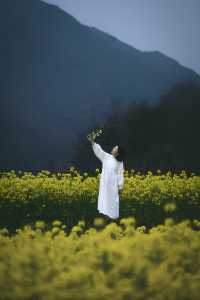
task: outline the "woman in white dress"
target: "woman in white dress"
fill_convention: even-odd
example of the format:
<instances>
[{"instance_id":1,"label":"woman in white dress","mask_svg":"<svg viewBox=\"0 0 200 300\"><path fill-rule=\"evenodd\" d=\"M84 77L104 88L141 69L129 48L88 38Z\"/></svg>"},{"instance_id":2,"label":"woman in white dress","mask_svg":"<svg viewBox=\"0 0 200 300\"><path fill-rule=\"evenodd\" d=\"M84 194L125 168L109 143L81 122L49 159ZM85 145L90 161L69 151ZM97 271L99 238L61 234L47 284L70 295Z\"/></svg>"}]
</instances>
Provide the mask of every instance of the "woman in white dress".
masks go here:
<instances>
[{"instance_id":1,"label":"woman in white dress","mask_svg":"<svg viewBox=\"0 0 200 300\"><path fill-rule=\"evenodd\" d=\"M119 190L123 190L125 180L124 179L124 165L123 160L125 156L125 150L119 145L114 146L110 153L104 151L101 146L92 139L87 138L92 144L93 151L96 156L102 163L102 171L100 175L100 180L98 200L98 211L112 219L116 219L119 218Z\"/></svg>"}]
</instances>

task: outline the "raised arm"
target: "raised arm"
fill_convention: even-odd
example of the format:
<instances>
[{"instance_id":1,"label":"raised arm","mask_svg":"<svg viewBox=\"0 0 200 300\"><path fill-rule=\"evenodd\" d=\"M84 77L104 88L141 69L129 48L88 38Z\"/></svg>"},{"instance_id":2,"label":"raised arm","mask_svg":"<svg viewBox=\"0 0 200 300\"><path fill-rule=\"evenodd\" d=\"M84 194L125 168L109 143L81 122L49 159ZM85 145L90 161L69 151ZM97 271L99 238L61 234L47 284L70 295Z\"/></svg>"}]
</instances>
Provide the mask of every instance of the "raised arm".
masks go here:
<instances>
[{"instance_id":1,"label":"raised arm","mask_svg":"<svg viewBox=\"0 0 200 300\"><path fill-rule=\"evenodd\" d=\"M119 190L122 190L124 186L125 179L124 178L124 166L123 161L121 162L120 163L118 167L117 178Z\"/></svg>"},{"instance_id":2,"label":"raised arm","mask_svg":"<svg viewBox=\"0 0 200 300\"><path fill-rule=\"evenodd\" d=\"M107 152L104 151L99 144L93 141L92 142L92 146L94 153L95 154L98 159L99 157L99 159L102 163L104 159L107 153Z\"/></svg>"}]
</instances>

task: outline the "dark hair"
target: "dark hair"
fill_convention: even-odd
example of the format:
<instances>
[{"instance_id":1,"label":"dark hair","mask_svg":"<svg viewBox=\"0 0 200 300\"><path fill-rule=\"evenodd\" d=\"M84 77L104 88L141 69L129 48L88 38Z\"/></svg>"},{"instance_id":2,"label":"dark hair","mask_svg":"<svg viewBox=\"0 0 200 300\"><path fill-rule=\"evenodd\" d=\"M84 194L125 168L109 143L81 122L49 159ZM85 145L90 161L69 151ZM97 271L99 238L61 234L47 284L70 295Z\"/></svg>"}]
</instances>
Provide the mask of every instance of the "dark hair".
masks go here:
<instances>
[{"instance_id":1,"label":"dark hair","mask_svg":"<svg viewBox=\"0 0 200 300\"><path fill-rule=\"evenodd\" d=\"M115 158L119 161L124 161L126 157L126 151L124 147L120 145L118 145L118 154Z\"/></svg>"}]
</instances>

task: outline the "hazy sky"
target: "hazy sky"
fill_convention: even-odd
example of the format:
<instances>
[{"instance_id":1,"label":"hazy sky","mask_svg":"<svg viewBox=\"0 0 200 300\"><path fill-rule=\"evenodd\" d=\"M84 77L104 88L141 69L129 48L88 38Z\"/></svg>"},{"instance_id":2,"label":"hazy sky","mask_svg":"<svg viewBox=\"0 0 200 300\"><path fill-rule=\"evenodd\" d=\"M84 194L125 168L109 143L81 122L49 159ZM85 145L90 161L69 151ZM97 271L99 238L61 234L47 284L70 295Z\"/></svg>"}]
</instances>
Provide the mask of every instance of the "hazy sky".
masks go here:
<instances>
[{"instance_id":1,"label":"hazy sky","mask_svg":"<svg viewBox=\"0 0 200 300\"><path fill-rule=\"evenodd\" d=\"M200 74L200 0L44 0L59 6L65 10L83 24L95 27L111 34L121 40L141 50L158 50L167 55L175 59L183 65L192 69Z\"/></svg>"}]
</instances>

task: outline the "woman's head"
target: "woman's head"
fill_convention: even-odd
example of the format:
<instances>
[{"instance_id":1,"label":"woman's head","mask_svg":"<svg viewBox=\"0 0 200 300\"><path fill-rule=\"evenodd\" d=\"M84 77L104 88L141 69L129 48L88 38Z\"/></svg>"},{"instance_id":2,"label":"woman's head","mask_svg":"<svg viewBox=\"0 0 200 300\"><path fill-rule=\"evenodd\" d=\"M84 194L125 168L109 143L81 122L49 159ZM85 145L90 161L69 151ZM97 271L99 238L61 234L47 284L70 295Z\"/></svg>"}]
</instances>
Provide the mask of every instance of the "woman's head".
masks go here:
<instances>
[{"instance_id":1,"label":"woman's head","mask_svg":"<svg viewBox=\"0 0 200 300\"><path fill-rule=\"evenodd\" d=\"M119 161L123 161L125 158L126 153L124 147L118 144L119 145L114 146L111 151L111 154Z\"/></svg>"}]
</instances>

